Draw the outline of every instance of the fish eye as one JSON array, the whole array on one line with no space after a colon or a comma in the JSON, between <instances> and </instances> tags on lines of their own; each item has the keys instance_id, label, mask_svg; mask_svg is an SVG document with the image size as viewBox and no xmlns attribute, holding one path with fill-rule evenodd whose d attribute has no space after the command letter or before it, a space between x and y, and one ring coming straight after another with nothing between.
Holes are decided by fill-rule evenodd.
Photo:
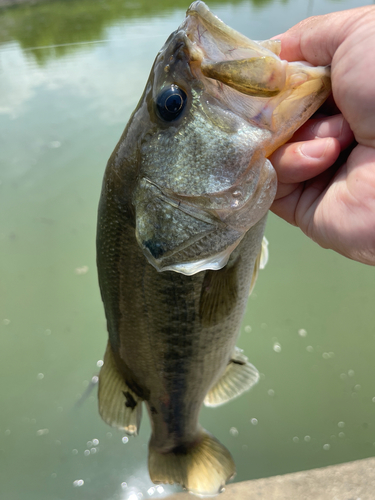
<instances>
[{"instance_id":1,"label":"fish eye","mask_svg":"<svg viewBox=\"0 0 375 500\"><path fill-rule=\"evenodd\" d=\"M187 96L185 92L175 84L172 85L164 89L157 98L156 103L157 111L159 115L163 120L168 121L172 121L178 118L184 109L186 104Z\"/></svg>"}]
</instances>

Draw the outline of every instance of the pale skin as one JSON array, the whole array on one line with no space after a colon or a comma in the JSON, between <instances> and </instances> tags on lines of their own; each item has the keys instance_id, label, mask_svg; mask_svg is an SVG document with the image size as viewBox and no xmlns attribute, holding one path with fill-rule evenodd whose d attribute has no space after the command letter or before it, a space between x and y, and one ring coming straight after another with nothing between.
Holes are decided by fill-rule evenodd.
<instances>
[{"instance_id":1,"label":"pale skin","mask_svg":"<svg viewBox=\"0 0 375 500\"><path fill-rule=\"evenodd\" d=\"M299 227L304 233L324 248L329 248L351 259L370 265L375 265L375 57L373 51L375 44L375 6L359 8L306 19L278 37L282 43L281 58L290 61L303 60L315 65L332 65L332 90L333 100L323 107L319 116L311 119L295 133L291 141L274 152L270 159L277 172L279 182L276 198L270 209L288 222Z\"/></svg>"}]
</instances>

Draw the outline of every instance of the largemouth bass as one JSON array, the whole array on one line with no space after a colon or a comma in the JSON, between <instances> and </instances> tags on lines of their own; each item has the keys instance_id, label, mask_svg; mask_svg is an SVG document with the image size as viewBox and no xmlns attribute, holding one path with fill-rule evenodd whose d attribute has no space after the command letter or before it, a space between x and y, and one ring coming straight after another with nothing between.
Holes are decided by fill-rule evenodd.
<instances>
[{"instance_id":1,"label":"largemouth bass","mask_svg":"<svg viewBox=\"0 0 375 500\"><path fill-rule=\"evenodd\" d=\"M215 495L235 473L235 466L229 451L198 424L201 405L217 406L239 395L258 381L258 372L235 345L248 297L262 260L262 242L267 212L275 196L277 180L268 156L291 137L294 131L314 113L330 92L329 69L279 60L280 43L273 40L254 42L224 24L200 0L191 5L182 24L168 39L157 56L141 99L107 165L99 208L97 243L97 257L100 287L107 320L109 339L99 380L99 411L104 421L133 435L138 433L144 401L151 421L152 433L149 445L149 473L153 482L176 483L199 495Z\"/></svg>"}]
</instances>

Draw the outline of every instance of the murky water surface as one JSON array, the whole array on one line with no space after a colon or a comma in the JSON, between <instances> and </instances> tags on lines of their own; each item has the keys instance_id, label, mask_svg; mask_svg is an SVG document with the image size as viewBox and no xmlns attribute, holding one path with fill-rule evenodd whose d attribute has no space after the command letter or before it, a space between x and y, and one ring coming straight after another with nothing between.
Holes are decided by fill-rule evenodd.
<instances>
[{"instance_id":1,"label":"murky water surface","mask_svg":"<svg viewBox=\"0 0 375 500\"><path fill-rule=\"evenodd\" d=\"M95 264L95 237L96 211L105 164L139 98L158 48L183 19L188 3L180 1L61 0L0 10L0 250L1 254L0 353L1 406L0 419L0 497L9 500L132 500L162 496L174 488L153 486L146 470L149 423L144 417L140 436L129 440L100 421L97 411L95 384L106 342L105 320L98 288ZM271 215L266 233L270 243L270 260L250 298L239 344L262 374L261 382L249 393L218 409L203 409L201 422L231 450L238 468L237 481L328 465L373 455L375 451L375 337L374 314L375 270L316 247L295 229ZM227 23L254 39L264 39L283 31L305 17L362 5L360 1L255 0L251 1L215 2L209 6Z\"/></svg>"}]
</instances>

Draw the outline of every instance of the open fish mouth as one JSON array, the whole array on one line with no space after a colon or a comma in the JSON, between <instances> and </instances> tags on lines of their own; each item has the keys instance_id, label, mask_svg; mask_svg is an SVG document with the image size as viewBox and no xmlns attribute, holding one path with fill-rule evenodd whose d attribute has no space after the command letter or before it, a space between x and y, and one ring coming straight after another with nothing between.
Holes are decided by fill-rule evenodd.
<instances>
[{"instance_id":1,"label":"open fish mouth","mask_svg":"<svg viewBox=\"0 0 375 500\"><path fill-rule=\"evenodd\" d=\"M242 93L249 96L269 98L277 95L287 88L290 90L312 80L318 80L317 85L323 91L331 88L329 79L330 73L329 68L316 68L304 63L289 63L278 58L281 49L280 40L268 40L255 42L228 26L210 11L203 1L195 1L187 10L185 22L181 26L191 42L188 46L193 67L195 61L200 63L200 70L205 77L213 79Z\"/></svg>"}]
</instances>

